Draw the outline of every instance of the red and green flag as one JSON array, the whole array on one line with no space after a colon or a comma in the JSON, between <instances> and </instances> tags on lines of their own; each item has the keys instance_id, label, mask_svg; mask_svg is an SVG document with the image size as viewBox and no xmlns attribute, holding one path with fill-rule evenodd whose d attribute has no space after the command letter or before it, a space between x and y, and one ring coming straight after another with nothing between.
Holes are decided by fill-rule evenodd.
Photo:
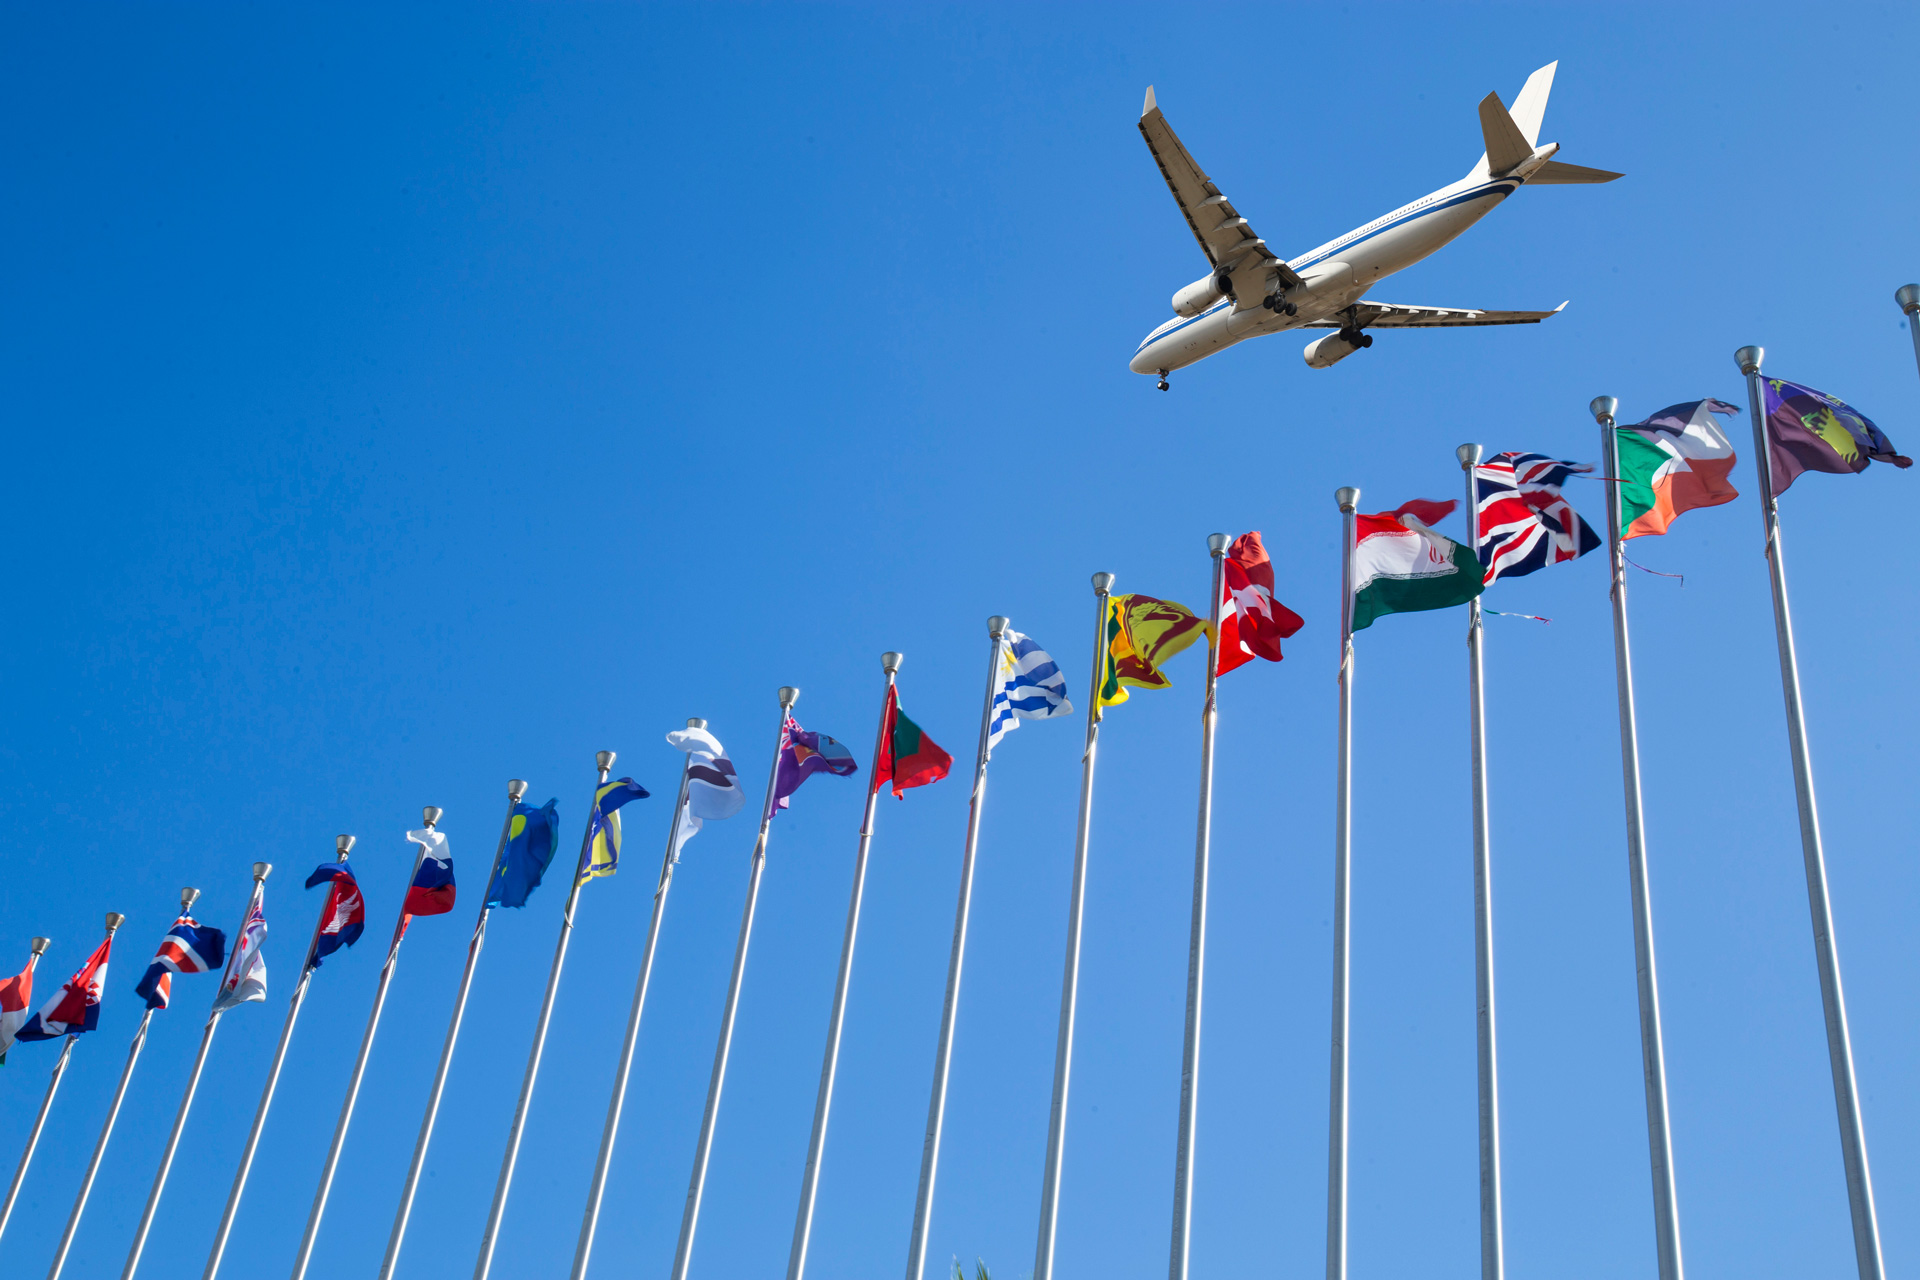
<instances>
[{"instance_id":1,"label":"red and green flag","mask_svg":"<svg viewBox=\"0 0 1920 1280\"><path fill-rule=\"evenodd\" d=\"M883 785L891 783L894 796L902 797L905 789L935 782L947 776L953 758L935 743L899 707L896 687L889 686L887 693L879 749L872 775L871 792L878 792Z\"/></svg>"}]
</instances>

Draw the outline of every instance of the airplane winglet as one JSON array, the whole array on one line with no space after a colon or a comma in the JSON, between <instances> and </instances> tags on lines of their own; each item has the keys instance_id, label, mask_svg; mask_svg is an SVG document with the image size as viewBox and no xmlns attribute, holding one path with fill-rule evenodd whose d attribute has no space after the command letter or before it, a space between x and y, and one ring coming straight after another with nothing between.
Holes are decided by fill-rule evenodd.
<instances>
[{"instance_id":1,"label":"airplane winglet","mask_svg":"<svg viewBox=\"0 0 1920 1280\"><path fill-rule=\"evenodd\" d=\"M1570 300L1566 300L1553 309L1553 314L1557 315L1564 311Z\"/></svg>"},{"instance_id":2,"label":"airplane winglet","mask_svg":"<svg viewBox=\"0 0 1920 1280\"><path fill-rule=\"evenodd\" d=\"M1157 105L1154 89L1151 85L1147 87L1142 113L1143 118L1153 112Z\"/></svg>"}]
</instances>

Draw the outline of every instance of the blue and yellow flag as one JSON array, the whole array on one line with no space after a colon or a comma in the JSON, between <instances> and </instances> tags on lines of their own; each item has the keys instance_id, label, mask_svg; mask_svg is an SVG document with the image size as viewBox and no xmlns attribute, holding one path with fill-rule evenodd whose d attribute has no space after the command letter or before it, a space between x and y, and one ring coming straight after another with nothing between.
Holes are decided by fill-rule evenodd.
<instances>
[{"instance_id":1,"label":"blue and yellow flag","mask_svg":"<svg viewBox=\"0 0 1920 1280\"><path fill-rule=\"evenodd\" d=\"M539 886L556 849L558 828L555 800L549 800L544 806L536 808L523 802L516 803L509 825L508 840L487 890L486 904L516 908L523 907L532 891Z\"/></svg>"},{"instance_id":2,"label":"blue and yellow flag","mask_svg":"<svg viewBox=\"0 0 1920 1280\"><path fill-rule=\"evenodd\" d=\"M609 876L617 872L621 839L621 830L618 810L630 801L648 797L649 793L629 777L603 783L597 790L589 821L588 834L577 875L578 882L583 883L590 878Z\"/></svg>"}]
</instances>

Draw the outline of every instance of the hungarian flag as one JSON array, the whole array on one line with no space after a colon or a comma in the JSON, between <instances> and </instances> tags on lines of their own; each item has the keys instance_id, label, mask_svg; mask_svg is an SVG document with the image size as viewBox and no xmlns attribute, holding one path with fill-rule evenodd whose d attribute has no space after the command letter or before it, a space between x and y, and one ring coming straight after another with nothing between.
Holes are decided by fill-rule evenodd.
<instances>
[{"instance_id":1,"label":"hungarian flag","mask_svg":"<svg viewBox=\"0 0 1920 1280\"><path fill-rule=\"evenodd\" d=\"M60 989L53 999L22 1024L15 1037L19 1041L53 1040L65 1035L76 1035L96 1029L111 952L112 938L110 933L99 945L86 962Z\"/></svg>"},{"instance_id":2,"label":"hungarian flag","mask_svg":"<svg viewBox=\"0 0 1920 1280\"><path fill-rule=\"evenodd\" d=\"M1258 656L1276 662L1283 659L1280 641L1297 633L1304 621L1273 598L1274 574L1258 530L1241 535L1230 546L1223 567L1223 595L1221 611L1218 674L1223 675Z\"/></svg>"},{"instance_id":3,"label":"hungarian flag","mask_svg":"<svg viewBox=\"0 0 1920 1280\"><path fill-rule=\"evenodd\" d=\"M1390 512L1357 516L1352 571L1352 631L1362 630L1379 617L1390 613L1434 610L1462 604L1479 595L1483 589L1481 566L1472 551L1429 528L1427 524L1451 514L1457 503L1413 500Z\"/></svg>"},{"instance_id":4,"label":"hungarian flag","mask_svg":"<svg viewBox=\"0 0 1920 1280\"><path fill-rule=\"evenodd\" d=\"M1727 478L1737 459L1732 444L1712 416L1737 414L1738 408L1714 398L1668 406L1640 423L1615 427L1621 538L1664 534L1675 517L1694 508L1725 504L1739 495Z\"/></svg>"},{"instance_id":5,"label":"hungarian flag","mask_svg":"<svg viewBox=\"0 0 1920 1280\"><path fill-rule=\"evenodd\" d=\"M1890 440L1874 423L1839 399L1805 386L1769 378L1763 382L1763 397L1775 494L1783 493L1804 470L1843 474L1863 472L1873 461L1889 462L1902 469L1912 466L1912 460L1896 453Z\"/></svg>"},{"instance_id":6,"label":"hungarian flag","mask_svg":"<svg viewBox=\"0 0 1920 1280\"><path fill-rule=\"evenodd\" d=\"M20 974L0 982L0 1065L4 1065L6 1052L11 1046L18 1032L27 1019L32 996L33 965L32 961Z\"/></svg>"},{"instance_id":7,"label":"hungarian flag","mask_svg":"<svg viewBox=\"0 0 1920 1280\"><path fill-rule=\"evenodd\" d=\"M1205 636L1209 624L1183 605L1139 594L1111 596L1098 702L1102 708L1125 702L1129 696L1126 686L1155 689L1171 688L1171 682L1159 669L1160 664Z\"/></svg>"},{"instance_id":8,"label":"hungarian flag","mask_svg":"<svg viewBox=\"0 0 1920 1280\"><path fill-rule=\"evenodd\" d=\"M895 798L903 797L904 789L934 783L948 775L953 758L925 735L923 730L899 709L896 687L890 685L887 692L879 749L869 793L875 793L890 780Z\"/></svg>"}]
</instances>

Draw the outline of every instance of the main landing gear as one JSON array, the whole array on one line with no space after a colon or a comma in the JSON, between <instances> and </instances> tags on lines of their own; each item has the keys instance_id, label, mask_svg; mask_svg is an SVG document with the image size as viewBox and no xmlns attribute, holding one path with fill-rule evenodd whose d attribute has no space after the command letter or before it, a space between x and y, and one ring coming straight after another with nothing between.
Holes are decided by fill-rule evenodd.
<instances>
[{"instance_id":1,"label":"main landing gear","mask_svg":"<svg viewBox=\"0 0 1920 1280\"><path fill-rule=\"evenodd\" d=\"M1158 389L1162 391L1170 390L1170 386L1167 375L1168 371L1163 369L1159 373L1159 379L1157 385Z\"/></svg>"},{"instance_id":2,"label":"main landing gear","mask_svg":"<svg viewBox=\"0 0 1920 1280\"><path fill-rule=\"evenodd\" d=\"M1298 306L1286 300L1282 294L1274 294L1266 297L1262 304L1265 308L1290 317L1297 315Z\"/></svg>"},{"instance_id":3,"label":"main landing gear","mask_svg":"<svg viewBox=\"0 0 1920 1280\"><path fill-rule=\"evenodd\" d=\"M1357 329L1342 329L1337 332L1337 336L1355 349L1363 349L1371 347L1374 341L1372 336Z\"/></svg>"}]
</instances>

